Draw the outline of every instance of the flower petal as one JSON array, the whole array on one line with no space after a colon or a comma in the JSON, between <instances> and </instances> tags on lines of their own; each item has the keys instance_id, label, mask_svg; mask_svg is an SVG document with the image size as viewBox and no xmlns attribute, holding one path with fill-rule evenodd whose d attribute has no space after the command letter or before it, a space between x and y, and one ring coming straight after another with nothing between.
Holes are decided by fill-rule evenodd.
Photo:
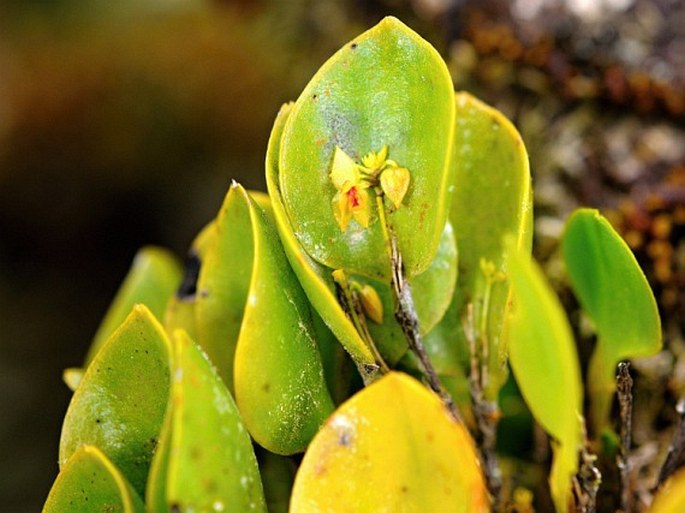
<instances>
[{"instance_id":1,"label":"flower petal","mask_svg":"<svg viewBox=\"0 0 685 513\"><path fill-rule=\"evenodd\" d=\"M347 191L351 187L357 184L361 180L358 166L351 157L344 152L340 147L336 146L334 153L332 168L330 174L331 180L338 191L343 191L346 187Z\"/></svg>"},{"instance_id":2,"label":"flower petal","mask_svg":"<svg viewBox=\"0 0 685 513\"><path fill-rule=\"evenodd\" d=\"M368 191L363 188L353 187L348 193L349 202L353 217L362 227L367 228L370 220L371 209Z\"/></svg>"},{"instance_id":3,"label":"flower petal","mask_svg":"<svg viewBox=\"0 0 685 513\"><path fill-rule=\"evenodd\" d=\"M391 201L396 208L399 208L406 193L407 192L410 180L410 174L407 168L393 167L384 170L380 177L380 184L384 193Z\"/></svg>"},{"instance_id":4,"label":"flower petal","mask_svg":"<svg viewBox=\"0 0 685 513\"><path fill-rule=\"evenodd\" d=\"M347 193L338 192L333 199L333 209L336 220L342 232L346 231L348 225L352 216L352 210L349 203Z\"/></svg>"}]
</instances>

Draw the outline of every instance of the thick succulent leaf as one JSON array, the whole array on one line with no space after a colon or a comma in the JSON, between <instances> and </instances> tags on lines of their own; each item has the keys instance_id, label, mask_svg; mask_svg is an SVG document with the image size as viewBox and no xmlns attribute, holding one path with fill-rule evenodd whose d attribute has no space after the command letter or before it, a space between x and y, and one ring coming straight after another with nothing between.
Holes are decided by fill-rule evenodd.
<instances>
[{"instance_id":1,"label":"thick succulent leaf","mask_svg":"<svg viewBox=\"0 0 685 513\"><path fill-rule=\"evenodd\" d=\"M205 355L183 330L178 330L173 335L175 359L171 396L158 451L155 455L148 483L147 505L153 512L182 511L217 511L266 512L266 508L256 459L249 435L243 425L236 406L229 392Z\"/></svg>"},{"instance_id":2,"label":"thick succulent leaf","mask_svg":"<svg viewBox=\"0 0 685 513\"><path fill-rule=\"evenodd\" d=\"M485 394L494 401L506 378L506 367L502 365L506 355L506 345L503 334L510 293L510 284L504 280L492 283L488 298L488 281L481 269L481 261L493 263L495 272L507 273L502 242L505 234L513 235L517 248L530 252L532 236L532 205L531 182L528 157L524 144L515 127L497 110L483 103L467 93L459 92L456 96L456 130L455 134L457 175L450 215L459 248L459 280L455 297L456 311L461 323L469 303L473 305L475 327L489 344L489 384ZM455 335L460 351L468 355L468 345L462 329L458 329Z\"/></svg>"},{"instance_id":3,"label":"thick succulent leaf","mask_svg":"<svg viewBox=\"0 0 685 513\"><path fill-rule=\"evenodd\" d=\"M562 241L562 249L571 284L584 310L593 319L598 336L598 346L592 357L588 374L588 387L593 400L592 419L597 429L608 425L612 396L615 386L616 367L619 361L630 358L650 356L658 352L662 344L660 321L655 299L647 281L630 249L602 215L594 209L579 209L569 217Z\"/></svg>"},{"instance_id":4,"label":"thick succulent leaf","mask_svg":"<svg viewBox=\"0 0 685 513\"><path fill-rule=\"evenodd\" d=\"M280 236L288 259L313 307L360 367L374 363L373 355L359 335L338 302L334 282L331 276L331 271L316 262L306 254L294 235L283 205L277 181L277 159L281 133L293 104L283 106L277 118L272 132L267 155L267 184L272 201L273 210ZM455 286L457 270L457 254L453 231L448 222L443 231L436 257L426 271L413 278L412 285L422 330L427 331L444 315ZM393 364L405 353L407 346L406 341L394 318L394 303L389 284L354 274L352 278L363 284L369 284L377 291L383 303L384 321L382 326L369 322L369 328L380 353L388 363Z\"/></svg>"},{"instance_id":5,"label":"thick succulent leaf","mask_svg":"<svg viewBox=\"0 0 685 513\"><path fill-rule=\"evenodd\" d=\"M351 321L347 317L338 303L331 271L315 261L305 252L295 236L283 204L278 183L278 159L281 137L286 121L292 108L292 104L286 104L280 110L274 124L268 146L266 162L266 181L278 230L285 253L309 300L326 324L361 368L367 365L373 366L375 362L373 354L359 335Z\"/></svg>"},{"instance_id":6,"label":"thick succulent leaf","mask_svg":"<svg viewBox=\"0 0 685 513\"><path fill-rule=\"evenodd\" d=\"M162 327L145 305L136 305L123 323L103 346L89 366L69 405L63 425L59 451L60 468L64 466L72 455L83 445L97 446L121 471L139 494L143 497L149 466L156 448L168 399L170 375L170 357L169 344Z\"/></svg>"},{"instance_id":7,"label":"thick succulent leaf","mask_svg":"<svg viewBox=\"0 0 685 513\"><path fill-rule=\"evenodd\" d=\"M119 513L145 513L144 505L140 498L118 469L114 466L100 450L93 446L83 446L72 455L67 463L60 472L49 494L43 509L43 513L100 513L104 512Z\"/></svg>"},{"instance_id":8,"label":"thick succulent leaf","mask_svg":"<svg viewBox=\"0 0 685 513\"><path fill-rule=\"evenodd\" d=\"M307 299L289 265L274 226L269 223L262 209L256 206L242 187L234 184L229 192L227 202L232 210L241 217L247 216L251 221L251 236L254 260L246 305L235 356L234 371L235 397L249 432L260 445L275 453L290 454L303 451L319 427L334 409L326 384Z\"/></svg>"},{"instance_id":9,"label":"thick succulent leaf","mask_svg":"<svg viewBox=\"0 0 685 513\"><path fill-rule=\"evenodd\" d=\"M336 219L333 201L337 191L330 177L335 148L339 147L359 164L368 152L377 152L387 145L389 158L410 172L409 188L401 207L387 216L397 236L407 275L412 277L426 269L435 256L449 208L449 193L454 177L452 162L454 123L453 85L444 61L427 42L395 18L388 17L344 47L325 63L304 90L294 106L284 129L279 158L279 185L289 220L297 239L311 257L330 268L341 269L375 278L389 278L390 267L375 202L371 200L372 219L367 230L353 220L344 232Z\"/></svg>"},{"instance_id":10,"label":"thick succulent leaf","mask_svg":"<svg viewBox=\"0 0 685 513\"><path fill-rule=\"evenodd\" d=\"M247 300L254 259L252 237L252 223L249 212L231 195L232 187L225 198L214 225L214 230L199 274L195 308L197 341L206 352L229 389L233 391L233 366L235 350Z\"/></svg>"},{"instance_id":11,"label":"thick succulent leaf","mask_svg":"<svg viewBox=\"0 0 685 513\"><path fill-rule=\"evenodd\" d=\"M117 293L95 335L85 361L84 368L88 365L97 353L102 345L121 324L128 315L135 304L145 304L156 318L162 318L168 301L173 295L181 281L182 272L180 263L173 254L162 248L148 246L143 248L136 254L131 267L125 279Z\"/></svg>"},{"instance_id":12,"label":"thick succulent leaf","mask_svg":"<svg viewBox=\"0 0 685 513\"><path fill-rule=\"evenodd\" d=\"M582 440L581 426L582 404L582 389L578 359L570 328L561 304L546 281L541 271L532 261L528 254L517 250L512 243L509 256L508 271L513 290L514 310L510 321L509 346L510 364L522 394L536 420L554 440L554 460L550 482L557 513L566 513L571 491L571 479L577 470L578 453Z\"/></svg>"},{"instance_id":13,"label":"thick succulent leaf","mask_svg":"<svg viewBox=\"0 0 685 513\"><path fill-rule=\"evenodd\" d=\"M197 296L197 284L204 259L208 249L214 242L217 231L213 221L205 226L196 237L192 243L185 260L183 279L176 292L171 298L167 305L164 318L164 325L170 335L177 329L184 329L191 337L196 338L196 316L195 303Z\"/></svg>"},{"instance_id":14,"label":"thick succulent leaf","mask_svg":"<svg viewBox=\"0 0 685 513\"><path fill-rule=\"evenodd\" d=\"M437 396L408 375L393 372L367 387L343 404L329 419L311 443L296 476L290 507L290 513L327 512L331 513L355 511L359 513L384 511L425 512L431 511L472 513L489 511L487 494L474 445L463 425L454 421Z\"/></svg>"},{"instance_id":15,"label":"thick succulent leaf","mask_svg":"<svg viewBox=\"0 0 685 513\"><path fill-rule=\"evenodd\" d=\"M662 486L654 496L654 500L648 511L650 513L682 513L685 509L685 468L671 476Z\"/></svg>"}]
</instances>

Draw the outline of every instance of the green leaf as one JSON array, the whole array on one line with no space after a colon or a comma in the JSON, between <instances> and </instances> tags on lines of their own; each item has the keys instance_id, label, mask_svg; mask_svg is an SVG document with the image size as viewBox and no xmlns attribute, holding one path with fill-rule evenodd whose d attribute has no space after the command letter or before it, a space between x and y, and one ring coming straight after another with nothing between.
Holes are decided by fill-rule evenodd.
<instances>
[{"instance_id":1,"label":"green leaf","mask_svg":"<svg viewBox=\"0 0 685 513\"><path fill-rule=\"evenodd\" d=\"M509 328L509 355L511 368L524 398L536 420L553 439L554 459L550 481L554 502L558 513L566 513L571 493L571 479L577 470L578 454L582 441L582 388L578 358L570 328L561 304L547 283L540 269L535 265L527 254L516 249L513 245L510 250L508 272L513 291L514 309Z\"/></svg>"},{"instance_id":2,"label":"green leaf","mask_svg":"<svg viewBox=\"0 0 685 513\"><path fill-rule=\"evenodd\" d=\"M653 355L661 349L662 344L660 320L655 299L647 281L630 249L602 215L594 209L578 209L568 219L562 242L562 249L571 284L584 310L593 319L598 335L598 345L591 359L588 374L588 386L593 403L592 420L598 432L609 425L611 402L615 386L616 365L622 360Z\"/></svg>"},{"instance_id":3,"label":"green leaf","mask_svg":"<svg viewBox=\"0 0 685 513\"><path fill-rule=\"evenodd\" d=\"M389 279L390 267L375 202L371 200L372 219L367 229L353 220L344 232L336 219L333 200L338 192L330 177L336 146L360 164L365 154L388 148L388 158L410 172L409 188L401 206L387 216L396 233L407 276L413 276L425 270L434 258L448 213L450 195L448 191L454 180L452 160L454 124L453 86L445 63L433 47L397 19L388 17L341 49L323 65L304 90L292 109L283 132L278 162L279 184L284 206L293 231L299 242L312 258L325 266L375 278Z\"/></svg>"},{"instance_id":4,"label":"green leaf","mask_svg":"<svg viewBox=\"0 0 685 513\"><path fill-rule=\"evenodd\" d=\"M461 326L468 304L472 304L476 335L488 343L489 362L488 366L489 384L485 392L490 400L496 400L498 391L506 380L506 345L503 339L511 286L505 281L489 282L481 267L481 262L492 263L495 273L506 273L506 259L502 241L505 234L513 235L515 247L530 254L532 235L532 203L531 180L527 153L523 141L513 125L497 110L483 103L467 93L459 92L456 96L456 158L457 174L450 216L455 232L459 253L459 279L454 300L459 326L454 335L461 354L469 355L468 343Z\"/></svg>"},{"instance_id":5,"label":"green leaf","mask_svg":"<svg viewBox=\"0 0 685 513\"><path fill-rule=\"evenodd\" d=\"M162 318L168 301L180 283L182 274L181 267L176 257L168 251L162 248L148 246L143 248L136 254L130 270L110 306L92 342L85 361L84 368L90 363L101 347L114 331L120 326L135 304L145 304L156 318Z\"/></svg>"},{"instance_id":6,"label":"green leaf","mask_svg":"<svg viewBox=\"0 0 685 513\"><path fill-rule=\"evenodd\" d=\"M207 358L183 330L178 330L173 334L175 357L173 380L169 404L158 451L155 455L148 483L147 505L155 512L166 512L176 507L178 511L250 511L267 513L256 460L250 438L242 423L236 405L227 389Z\"/></svg>"},{"instance_id":7,"label":"green leaf","mask_svg":"<svg viewBox=\"0 0 685 513\"><path fill-rule=\"evenodd\" d=\"M46 513L100 513L104 512L119 513L144 513L145 509L142 501L135 491L121 473L101 451L94 446L86 445L79 448L70 458L59 474L50 492L42 511Z\"/></svg>"},{"instance_id":8,"label":"green leaf","mask_svg":"<svg viewBox=\"0 0 685 513\"><path fill-rule=\"evenodd\" d=\"M453 297L458 280L458 256L456 238L451 222L446 222L435 258L424 272L413 277L410 283L415 306L420 323L421 333L425 335L433 329L441 320L445 314Z\"/></svg>"},{"instance_id":9,"label":"green leaf","mask_svg":"<svg viewBox=\"0 0 685 513\"><path fill-rule=\"evenodd\" d=\"M399 511L406 512L453 512L476 513L489 511L487 493L474 445L463 425L454 421L440 400L419 382L404 374L392 372L365 388L341 406L329 419L309 446L295 479L290 508L290 513Z\"/></svg>"},{"instance_id":10,"label":"green leaf","mask_svg":"<svg viewBox=\"0 0 685 513\"><path fill-rule=\"evenodd\" d=\"M231 193L231 189L225 198L213 227L214 232L208 235L210 239L198 279L196 305L195 303L197 342L206 352L230 391L234 387L233 368L235 351L247 301L254 258L252 239L252 223L249 213Z\"/></svg>"},{"instance_id":11,"label":"green leaf","mask_svg":"<svg viewBox=\"0 0 685 513\"><path fill-rule=\"evenodd\" d=\"M274 157L278 154L280 135L291 107L290 103L284 106L278 116L272 134L267 155L267 184L272 200L273 209L282 243L291 265L314 308L359 365L375 363L372 354L337 301L335 286L330 270L317 263L306 254L295 237L283 206L277 183L277 162ZM457 275L457 253L452 226L446 222L435 258L424 272L414 277L411 283L422 332L427 332L442 318L453 294ZM407 343L394 318L394 302L390 288L386 283L359 275L351 276L361 284L369 284L377 291L383 303L384 319L382 325L369 323L369 328L380 353L389 364L395 364L407 350Z\"/></svg>"},{"instance_id":12,"label":"green leaf","mask_svg":"<svg viewBox=\"0 0 685 513\"><path fill-rule=\"evenodd\" d=\"M244 247L252 245L253 262L247 300L235 356L234 371L235 397L246 426L255 440L266 449L279 454L291 454L303 451L320 426L334 409L326 384L307 299L296 277L290 268L274 226L270 223L263 210L254 203L243 188L234 183L225 201L240 218L249 217L251 224L250 238L242 241Z\"/></svg>"},{"instance_id":13,"label":"green leaf","mask_svg":"<svg viewBox=\"0 0 685 513\"><path fill-rule=\"evenodd\" d=\"M305 252L295 236L283 204L278 183L278 159L282 132L293 105L287 103L280 110L274 124L268 146L266 161L266 180L276 222L285 253L309 300L326 324L361 368L366 365L373 366L375 362L374 356L338 303L331 271L315 261Z\"/></svg>"},{"instance_id":14,"label":"green leaf","mask_svg":"<svg viewBox=\"0 0 685 513\"><path fill-rule=\"evenodd\" d=\"M144 496L145 484L150 463L154 454L168 399L170 375L170 357L169 344L163 329L146 306L138 304L96 355L87 369L80 385L74 394L67 411L63 425L59 451L59 462L61 468L82 445L95 445L119 468L140 496Z\"/></svg>"}]
</instances>

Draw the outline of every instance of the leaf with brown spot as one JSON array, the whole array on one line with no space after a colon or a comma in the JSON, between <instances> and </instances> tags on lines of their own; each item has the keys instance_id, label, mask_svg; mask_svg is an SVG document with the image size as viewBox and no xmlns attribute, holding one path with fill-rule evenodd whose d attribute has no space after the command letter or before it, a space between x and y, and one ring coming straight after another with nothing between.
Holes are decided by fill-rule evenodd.
<instances>
[{"instance_id":1,"label":"leaf with brown spot","mask_svg":"<svg viewBox=\"0 0 685 513\"><path fill-rule=\"evenodd\" d=\"M324 511L331 513L355 511L359 513L384 511L460 513L483 513L489 511L486 489L473 442L463 425L454 421L438 397L417 381L405 374L392 372L364 389L342 405L328 420L309 446L296 477L292 495L290 513L312 513Z\"/></svg>"},{"instance_id":2,"label":"leaf with brown spot","mask_svg":"<svg viewBox=\"0 0 685 513\"><path fill-rule=\"evenodd\" d=\"M261 513L267 513L256 460L250 438L242 423L235 402L211 364L198 346L180 329L173 334L175 363L169 404L158 448L154 458L148 481L146 502L151 511L167 511L175 505L182 511L220 511L224 508Z\"/></svg>"}]
</instances>

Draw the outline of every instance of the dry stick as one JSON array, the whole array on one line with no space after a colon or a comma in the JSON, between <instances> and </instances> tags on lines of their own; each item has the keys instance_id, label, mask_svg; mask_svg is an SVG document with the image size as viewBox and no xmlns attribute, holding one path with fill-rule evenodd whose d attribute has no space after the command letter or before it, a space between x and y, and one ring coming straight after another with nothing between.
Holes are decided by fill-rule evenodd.
<instances>
[{"instance_id":1,"label":"dry stick","mask_svg":"<svg viewBox=\"0 0 685 513\"><path fill-rule=\"evenodd\" d=\"M596 497L602 477L600 472L596 465L597 457L588 450L587 437L584 421L583 423L582 432L583 445L580 455L580 462L578 472L573 479L574 489L576 501L576 513L596 513Z\"/></svg>"},{"instance_id":2,"label":"dry stick","mask_svg":"<svg viewBox=\"0 0 685 513\"><path fill-rule=\"evenodd\" d=\"M657 488L674 472L679 468L685 449L685 398L681 398L677 403L676 410L680 417L679 424L675 432L668 451L667 457L660 471L657 484Z\"/></svg>"},{"instance_id":3,"label":"dry stick","mask_svg":"<svg viewBox=\"0 0 685 513\"><path fill-rule=\"evenodd\" d=\"M617 390L620 413L620 444L619 451L617 455L617 465L620 472L620 502L622 513L629 513L632 509L631 499L630 480L631 461L629 456L631 447L632 415L632 391L633 381L629 372L630 362L622 362L618 363Z\"/></svg>"},{"instance_id":4,"label":"dry stick","mask_svg":"<svg viewBox=\"0 0 685 513\"><path fill-rule=\"evenodd\" d=\"M470 371L469 386L474 415L476 420L476 432L474 436L480 449L479 453L486 476L488 489L493 499L493 510L498 511L500 494L502 485L500 468L495 453L497 414L497 405L485 399L484 387L487 377L487 366L481 361L487 357L484 347L486 344L480 339L480 352L475 335L472 304L468 304L464 330L469 344L470 360Z\"/></svg>"},{"instance_id":5,"label":"dry stick","mask_svg":"<svg viewBox=\"0 0 685 513\"><path fill-rule=\"evenodd\" d=\"M395 234L390 234L392 274L391 281L396 301L395 317L403 332L408 342L409 347L417 357L421 365L421 369L425 376L431 389L438 395L456 420L463 423L462 418L454 401L443 385L425 349L419 330L419 320L415 309L410 287L404 273L401 255L398 250Z\"/></svg>"}]
</instances>

